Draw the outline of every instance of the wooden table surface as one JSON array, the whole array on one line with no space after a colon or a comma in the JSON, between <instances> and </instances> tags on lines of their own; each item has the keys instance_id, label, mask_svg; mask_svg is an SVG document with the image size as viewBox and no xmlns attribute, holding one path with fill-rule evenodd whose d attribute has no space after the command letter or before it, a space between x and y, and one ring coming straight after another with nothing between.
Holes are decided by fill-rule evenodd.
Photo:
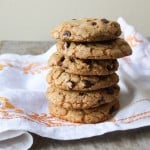
<instances>
[{"instance_id":1,"label":"wooden table surface","mask_svg":"<svg viewBox=\"0 0 150 150\"><path fill-rule=\"evenodd\" d=\"M33 134L34 142L32 148L31 146L31 150L86 150L136 150L149 150L150 148L150 127L145 127L143 128L121 132L117 132L111 133L96 137L81 140L71 141L59 141L51 139L41 137L37 135ZM0 53L8 53L29 54L39 54L44 52L49 49L49 48L52 44L52 42L33 42L5 41L1 41L0 44Z\"/></svg>"}]
</instances>

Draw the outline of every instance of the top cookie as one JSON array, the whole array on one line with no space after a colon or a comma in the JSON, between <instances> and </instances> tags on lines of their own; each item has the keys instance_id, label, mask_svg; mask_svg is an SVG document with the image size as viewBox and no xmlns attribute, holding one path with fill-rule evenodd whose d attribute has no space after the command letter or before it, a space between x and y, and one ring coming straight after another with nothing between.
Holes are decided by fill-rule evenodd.
<instances>
[{"instance_id":1,"label":"top cookie","mask_svg":"<svg viewBox=\"0 0 150 150\"><path fill-rule=\"evenodd\" d=\"M83 42L87 42L102 41L116 39L121 33L120 25L117 22L108 20L106 19L99 19L89 18L86 18L82 19L73 19L69 21L67 21L54 28L51 32L51 36L56 39L66 41Z\"/></svg>"}]
</instances>

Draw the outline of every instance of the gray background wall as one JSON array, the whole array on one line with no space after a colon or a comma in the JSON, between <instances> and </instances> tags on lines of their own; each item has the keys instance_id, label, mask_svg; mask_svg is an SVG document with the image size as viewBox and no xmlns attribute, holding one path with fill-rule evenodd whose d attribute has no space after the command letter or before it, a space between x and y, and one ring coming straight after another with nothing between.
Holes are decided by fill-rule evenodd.
<instances>
[{"instance_id":1,"label":"gray background wall","mask_svg":"<svg viewBox=\"0 0 150 150\"><path fill-rule=\"evenodd\" d=\"M103 17L116 20L120 16L124 17L129 23L134 25L138 31L139 31L145 36L150 36L150 1L148 0L0 0L0 40L26 40L39 41L50 40L49 32L51 28L55 26L59 23L65 20L74 18L89 17L94 17L103 18Z\"/></svg>"}]
</instances>

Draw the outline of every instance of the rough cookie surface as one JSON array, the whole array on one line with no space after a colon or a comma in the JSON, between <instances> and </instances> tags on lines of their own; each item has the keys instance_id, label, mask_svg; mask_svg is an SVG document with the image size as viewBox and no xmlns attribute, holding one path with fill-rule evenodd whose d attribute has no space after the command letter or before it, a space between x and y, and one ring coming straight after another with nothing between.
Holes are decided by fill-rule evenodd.
<instances>
[{"instance_id":1,"label":"rough cookie surface","mask_svg":"<svg viewBox=\"0 0 150 150\"><path fill-rule=\"evenodd\" d=\"M66 72L81 75L106 75L114 73L118 68L119 65L117 60L115 59L105 60L101 60L81 59L70 57L64 56L63 54L56 52L50 58L48 62L50 64L48 65L54 67L58 66L65 70Z\"/></svg>"},{"instance_id":2,"label":"rough cookie surface","mask_svg":"<svg viewBox=\"0 0 150 150\"><path fill-rule=\"evenodd\" d=\"M110 75L100 76L84 76L72 74L66 72L62 69L57 67L54 67L49 73L47 76L47 81L48 83L53 85L58 88L66 90L71 90L86 91L97 90L103 88L109 87L118 83L119 79L118 75L115 73Z\"/></svg>"},{"instance_id":3,"label":"rough cookie surface","mask_svg":"<svg viewBox=\"0 0 150 150\"><path fill-rule=\"evenodd\" d=\"M129 45L125 40L118 38L118 39L111 41L100 42L92 43L82 43L68 42L58 41L57 46L57 50L64 55L66 55L72 57L83 59L115 59L127 56L133 53Z\"/></svg>"},{"instance_id":4,"label":"rough cookie surface","mask_svg":"<svg viewBox=\"0 0 150 150\"><path fill-rule=\"evenodd\" d=\"M65 41L84 42L101 41L114 39L118 37L121 33L120 25L117 22L108 20L106 19L99 19L89 18L86 18L82 19L75 19L68 21L65 22L54 28L51 32L51 36L56 39Z\"/></svg>"},{"instance_id":5,"label":"rough cookie surface","mask_svg":"<svg viewBox=\"0 0 150 150\"><path fill-rule=\"evenodd\" d=\"M90 109L80 110L67 109L50 103L49 106L49 110L51 114L52 115L61 119L77 123L96 123L104 121L110 118L114 112L118 110L119 108L119 101L117 100L107 104L105 104L105 105Z\"/></svg>"},{"instance_id":6,"label":"rough cookie surface","mask_svg":"<svg viewBox=\"0 0 150 150\"><path fill-rule=\"evenodd\" d=\"M51 85L47 90L46 95L47 99L52 103L61 107L69 109L85 109L92 108L105 104L105 103L109 103L119 98L118 97L118 96L120 89L117 85L103 89L98 90L94 91L87 91L89 92L81 91L68 91L62 90Z\"/></svg>"}]
</instances>

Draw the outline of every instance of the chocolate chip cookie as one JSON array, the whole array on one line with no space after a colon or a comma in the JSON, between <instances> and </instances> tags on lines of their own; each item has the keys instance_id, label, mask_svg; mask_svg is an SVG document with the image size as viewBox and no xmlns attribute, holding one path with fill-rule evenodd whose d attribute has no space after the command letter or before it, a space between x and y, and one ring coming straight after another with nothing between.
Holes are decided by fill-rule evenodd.
<instances>
[{"instance_id":1,"label":"chocolate chip cookie","mask_svg":"<svg viewBox=\"0 0 150 150\"><path fill-rule=\"evenodd\" d=\"M68 42L58 41L57 46L57 50L64 55L77 58L84 59L115 59L127 56L131 54L132 52L132 51L129 45L125 40L118 38L118 39L111 41L100 42L92 43L82 43Z\"/></svg>"},{"instance_id":2,"label":"chocolate chip cookie","mask_svg":"<svg viewBox=\"0 0 150 150\"><path fill-rule=\"evenodd\" d=\"M77 110L73 109L67 109L63 107L55 105L56 104L49 104L49 108L51 115L52 115L61 119L77 123L96 123L104 121L109 119L115 111L119 109L119 101L117 100L114 101L108 104L105 104L101 106L95 108L85 109L84 110L82 109Z\"/></svg>"},{"instance_id":3,"label":"chocolate chip cookie","mask_svg":"<svg viewBox=\"0 0 150 150\"><path fill-rule=\"evenodd\" d=\"M107 40L116 39L121 33L120 25L117 22L108 20L106 19L99 19L89 18L86 18L82 19L73 19L69 21L67 21L54 28L51 32L51 36L56 39L65 41L84 42L102 41Z\"/></svg>"},{"instance_id":4,"label":"chocolate chip cookie","mask_svg":"<svg viewBox=\"0 0 150 150\"><path fill-rule=\"evenodd\" d=\"M61 107L69 109L84 109L93 108L102 105L106 103L109 103L119 98L118 97L118 96L120 89L117 85L103 89L98 90L94 91L87 91L89 92L81 91L68 91L62 90L58 88L54 87L56 86L51 85L47 90L46 95L47 99L52 103Z\"/></svg>"},{"instance_id":5,"label":"chocolate chip cookie","mask_svg":"<svg viewBox=\"0 0 150 150\"><path fill-rule=\"evenodd\" d=\"M70 73L81 75L106 75L114 73L118 68L118 61L116 59L104 60L99 60L85 59L81 59L70 57L65 56L60 53L56 52L50 58L48 62L49 66L53 67L58 66L59 66L67 72Z\"/></svg>"},{"instance_id":6,"label":"chocolate chip cookie","mask_svg":"<svg viewBox=\"0 0 150 150\"><path fill-rule=\"evenodd\" d=\"M118 75L115 73L110 75L96 76L84 76L72 74L66 72L62 69L57 67L54 67L49 73L47 76L47 81L48 83L53 85L58 88L66 90L70 90L85 91L97 90L103 88L109 87L118 83L119 79Z\"/></svg>"}]
</instances>

